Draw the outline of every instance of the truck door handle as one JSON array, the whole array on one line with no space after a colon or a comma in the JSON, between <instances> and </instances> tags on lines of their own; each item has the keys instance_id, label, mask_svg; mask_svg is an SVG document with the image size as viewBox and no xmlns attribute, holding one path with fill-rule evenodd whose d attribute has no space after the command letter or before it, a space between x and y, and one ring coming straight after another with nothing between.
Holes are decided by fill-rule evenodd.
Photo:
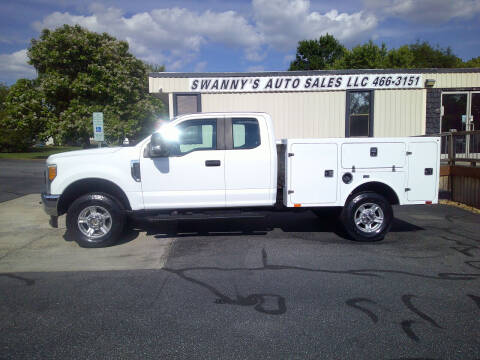
<instances>
[{"instance_id":1,"label":"truck door handle","mask_svg":"<svg viewBox=\"0 0 480 360\"><path fill-rule=\"evenodd\" d=\"M326 178L327 177L333 177L334 173L334 170L325 170L324 174Z\"/></svg>"},{"instance_id":2,"label":"truck door handle","mask_svg":"<svg viewBox=\"0 0 480 360\"><path fill-rule=\"evenodd\" d=\"M221 164L220 160L206 160L205 162L205 166L210 167L216 166L220 166Z\"/></svg>"},{"instance_id":3,"label":"truck door handle","mask_svg":"<svg viewBox=\"0 0 480 360\"><path fill-rule=\"evenodd\" d=\"M433 168L425 168L424 173L426 176L431 175L433 175Z\"/></svg>"}]
</instances>

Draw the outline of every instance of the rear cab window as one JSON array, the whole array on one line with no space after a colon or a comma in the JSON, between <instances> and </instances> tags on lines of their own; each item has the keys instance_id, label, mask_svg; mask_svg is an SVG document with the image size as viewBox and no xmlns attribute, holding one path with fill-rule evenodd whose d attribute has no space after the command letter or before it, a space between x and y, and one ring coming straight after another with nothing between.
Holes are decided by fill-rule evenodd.
<instances>
[{"instance_id":1,"label":"rear cab window","mask_svg":"<svg viewBox=\"0 0 480 360\"><path fill-rule=\"evenodd\" d=\"M233 149L252 149L258 147L261 143L259 124L257 119L253 118L232 118L232 129L233 145Z\"/></svg>"}]
</instances>

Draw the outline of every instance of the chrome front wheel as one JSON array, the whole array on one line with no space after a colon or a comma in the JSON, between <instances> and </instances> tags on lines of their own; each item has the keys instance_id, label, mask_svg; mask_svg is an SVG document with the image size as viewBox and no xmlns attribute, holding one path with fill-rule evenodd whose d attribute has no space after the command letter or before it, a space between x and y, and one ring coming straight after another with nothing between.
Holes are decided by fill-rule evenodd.
<instances>
[{"instance_id":1,"label":"chrome front wheel","mask_svg":"<svg viewBox=\"0 0 480 360\"><path fill-rule=\"evenodd\" d=\"M123 210L120 206L120 202L110 195L102 193L92 193L79 196L69 207L67 214L67 236L78 243L81 247L94 248L109 246L115 243L120 237L123 231L125 219L125 214Z\"/></svg>"},{"instance_id":2,"label":"chrome front wheel","mask_svg":"<svg viewBox=\"0 0 480 360\"><path fill-rule=\"evenodd\" d=\"M82 210L79 215L77 219L77 224L80 231L89 239L94 240L99 238L107 234L111 230L112 224L112 217L108 210L107 211L104 207L95 205L96 206L89 206Z\"/></svg>"}]
</instances>

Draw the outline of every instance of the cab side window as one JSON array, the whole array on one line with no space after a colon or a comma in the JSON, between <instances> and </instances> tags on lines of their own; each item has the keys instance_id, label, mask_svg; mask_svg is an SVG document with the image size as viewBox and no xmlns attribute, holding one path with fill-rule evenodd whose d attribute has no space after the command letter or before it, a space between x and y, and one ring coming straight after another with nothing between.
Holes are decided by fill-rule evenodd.
<instances>
[{"instance_id":1,"label":"cab side window","mask_svg":"<svg viewBox=\"0 0 480 360\"><path fill-rule=\"evenodd\" d=\"M200 120L189 120L182 123L177 126L179 133L178 143L174 144L176 148L174 152L179 155L183 155L193 151L206 150L217 150L217 123L216 119L202 119Z\"/></svg>"},{"instance_id":2,"label":"cab side window","mask_svg":"<svg viewBox=\"0 0 480 360\"><path fill-rule=\"evenodd\" d=\"M252 149L257 147L261 144L260 135L259 125L257 119L249 118L233 118L232 123L233 149Z\"/></svg>"}]
</instances>

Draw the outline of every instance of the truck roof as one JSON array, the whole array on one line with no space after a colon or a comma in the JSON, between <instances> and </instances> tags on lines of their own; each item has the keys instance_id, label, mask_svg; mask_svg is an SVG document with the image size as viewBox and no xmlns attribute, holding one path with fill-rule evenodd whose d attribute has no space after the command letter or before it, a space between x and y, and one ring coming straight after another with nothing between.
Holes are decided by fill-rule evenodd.
<instances>
[{"instance_id":1,"label":"truck roof","mask_svg":"<svg viewBox=\"0 0 480 360\"><path fill-rule=\"evenodd\" d=\"M222 116L234 116L243 115L241 116L250 115L263 115L270 116L269 114L265 112L245 111L239 111L235 112L205 112L189 113L175 116L172 120L172 121L185 117L194 117L217 116L215 117Z\"/></svg>"}]
</instances>

